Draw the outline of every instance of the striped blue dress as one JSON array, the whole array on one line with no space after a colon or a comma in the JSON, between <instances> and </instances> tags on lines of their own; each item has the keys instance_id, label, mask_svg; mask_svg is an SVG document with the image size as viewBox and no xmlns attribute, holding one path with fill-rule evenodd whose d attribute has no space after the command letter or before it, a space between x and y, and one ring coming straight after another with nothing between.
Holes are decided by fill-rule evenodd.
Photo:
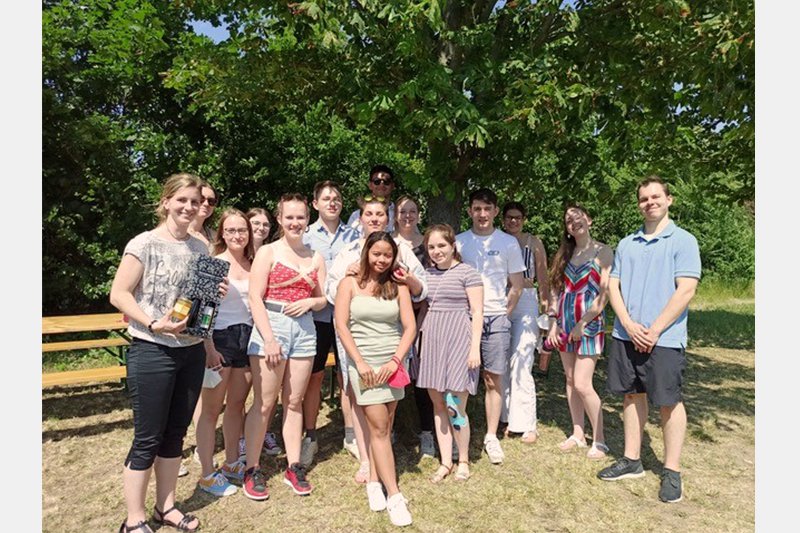
<instances>
[{"instance_id":1,"label":"striped blue dress","mask_svg":"<svg viewBox=\"0 0 800 533\"><path fill-rule=\"evenodd\" d=\"M472 333L467 288L483 285L481 277L474 268L464 263L460 263L445 271L432 267L427 269L428 293L428 311L419 328L420 363L417 387L433 389L443 393L447 391L476 393L479 376L479 368L470 370L467 366Z\"/></svg>"}]
</instances>

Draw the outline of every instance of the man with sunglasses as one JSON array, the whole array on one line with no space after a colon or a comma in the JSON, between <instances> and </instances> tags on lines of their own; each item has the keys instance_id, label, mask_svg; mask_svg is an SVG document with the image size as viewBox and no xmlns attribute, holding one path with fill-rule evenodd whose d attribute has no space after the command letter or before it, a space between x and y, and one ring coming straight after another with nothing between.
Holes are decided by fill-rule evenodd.
<instances>
[{"instance_id":1,"label":"man with sunglasses","mask_svg":"<svg viewBox=\"0 0 800 533\"><path fill-rule=\"evenodd\" d=\"M393 172L388 166L380 164L372 167L369 174L369 179L368 186L372 194L364 198L368 201L374 198L381 202L386 202L388 205L388 224L385 231L391 234L394 230L395 214L395 205L390 198L395 186ZM361 210L357 209L351 215L348 220L347 225L356 229L359 233L363 235L363 228L361 222Z\"/></svg>"}]
</instances>

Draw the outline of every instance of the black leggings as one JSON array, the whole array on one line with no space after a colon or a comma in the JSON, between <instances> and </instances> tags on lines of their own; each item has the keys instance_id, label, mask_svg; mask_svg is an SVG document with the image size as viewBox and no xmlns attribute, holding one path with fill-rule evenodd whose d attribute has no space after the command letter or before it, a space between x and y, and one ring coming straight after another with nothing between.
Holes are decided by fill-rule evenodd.
<instances>
[{"instance_id":1,"label":"black leggings","mask_svg":"<svg viewBox=\"0 0 800 533\"><path fill-rule=\"evenodd\" d=\"M182 456L183 441L200 393L203 380L205 364L205 349L202 343L186 347L170 347L134 338L127 354L127 385L134 417L134 439L124 464L132 470L148 470L153 464L156 457L173 458Z\"/></svg>"},{"instance_id":2,"label":"black leggings","mask_svg":"<svg viewBox=\"0 0 800 533\"><path fill-rule=\"evenodd\" d=\"M434 431L434 422L433 405L427 389L417 387L415 382L414 387L414 394L415 402L419 418L421 431Z\"/></svg>"}]
</instances>

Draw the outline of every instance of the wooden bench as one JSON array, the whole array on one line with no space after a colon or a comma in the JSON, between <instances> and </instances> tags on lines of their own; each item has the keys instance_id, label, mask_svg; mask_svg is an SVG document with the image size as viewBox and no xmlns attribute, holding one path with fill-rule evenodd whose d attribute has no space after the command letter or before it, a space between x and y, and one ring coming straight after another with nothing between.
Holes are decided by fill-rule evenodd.
<instances>
[{"instance_id":1,"label":"wooden bench","mask_svg":"<svg viewBox=\"0 0 800 533\"><path fill-rule=\"evenodd\" d=\"M126 334L127 325L121 313L108 313L46 317L42 317L42 335L52 336L61 334L94 332L105 333L106 337L84 340L50 341L42 341L42 352L72 351L102 348L116 357L119 362L119 366L71 371L47 373L42 375L42 386L45 387L122 379L126 377L125 358L126 350L129 345L129 340Z\"/></svg>"}]
</instances>

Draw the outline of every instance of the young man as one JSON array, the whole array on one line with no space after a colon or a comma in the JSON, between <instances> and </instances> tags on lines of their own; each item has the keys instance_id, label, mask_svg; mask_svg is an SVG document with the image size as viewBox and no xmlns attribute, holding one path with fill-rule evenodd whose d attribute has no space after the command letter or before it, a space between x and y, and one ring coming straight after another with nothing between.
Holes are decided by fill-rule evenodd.
<instances>
[{"instance_id":1,"label":"young man","mask_svg":"<svg viewBox=\"0 0 800 533\"><path fill-rule=\"evenodd\" d=\"M391 195L395 186L393 171L387 165L374 165L370 171L368 185L372 197L383 198L388 205L388 222L385 231L389 233L393 233L395 218L395 205L391 200ZM363 229L361 221L361 209L356 209L349 218L347 224L351 227L355 229L361 234L363 234Z\"/></svg>"},{"instance_id":2,"label":"young man","mask_svg":"<svg viewBox=\"0 0 800 533\"><path fill-rule=\"evenodd\" d=\"M497 436L502 403L502 379L508 367L511 336L509 316L513 311L522 293L524 265L521 249L516 238L494 227L494 220L499 212L496 195L490 190L483 188L470 193L468 213L472 220L472 228L457 235L457 247L463 261L476 269L481 275L484 285L484 320L481 344L481 354L483 374L486 391L485 404L487 431L484 441L484 448L492 464L503 463L504 455Z\"/></svg>"},{"instance_id":3,"label":"young man","mask_svg":"<svg viewBox=\"0 0 800 533\"><path fill-rule=\"evenodd\" d=\"M616 315L609 358L607 387L609 392L624 395L623 412L625 450L623 457L597 474L600 479L610 481L644 476L640 453L643 431L648 414L648 401L659 407L665 452L659 497L662 502L679 502L682 498L682 484L680 474L680 456L686 429L686 413L682 399L683 372L686 366L685 349L687 342L687 308L694 294L701 275L701 263L698 245L694 236L677 226L669 217L669 208L673 200L668 187L658 176L650 176L637 185L638 206L645 225L619 242L610 277L609 298Z\"/></svg>"},{"instance_id":4,"label":"young man","mask_svg":"<svg viewBox=\"0 0 800 533\"><path fill-rule=\"evenodd\" d=\"M309 226L303 238L304 243L312 250L320 253L324 258L327 271L331 268L334 259L347 244L358 239L358 231L341 222L342 198L340 187L332 181L323 181L316 184L313 191L313 208L318 211L318 220ZM305 436L302 442L300 461L305 467L310 465L318 448L316 436L316 423L321 403L321 390L325 367L329 351L333 349L338 367L339 357L336 345L332 317L333 306L329 304L323 309L313 313L317 339L316 344L316 352L311 375L303 402ZM344 448L358 459L358 450L355 440L348 395L340 394L345 429ZM342 385L340 376L339 385L341 391Z\"/></svg>"}]
</instances>

